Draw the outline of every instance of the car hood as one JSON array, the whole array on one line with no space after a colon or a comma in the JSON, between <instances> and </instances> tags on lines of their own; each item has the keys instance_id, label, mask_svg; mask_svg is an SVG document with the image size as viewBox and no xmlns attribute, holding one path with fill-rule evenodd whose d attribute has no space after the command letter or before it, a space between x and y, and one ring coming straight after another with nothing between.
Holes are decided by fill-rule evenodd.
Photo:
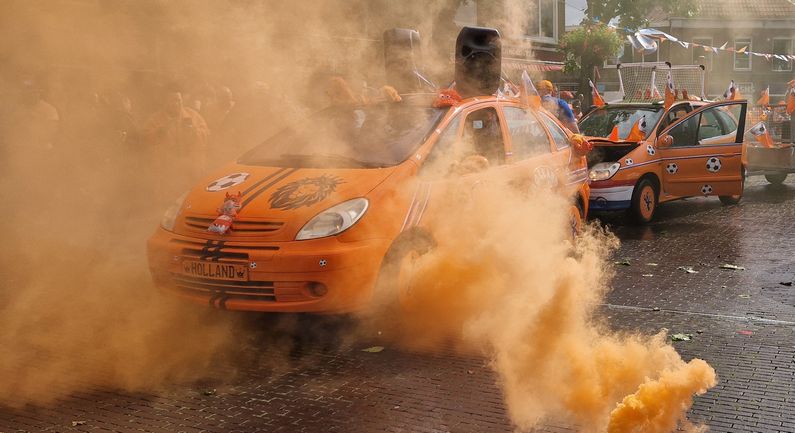
<instances>
[{"instance_id":1,"label":"car hood","mask_svg":"<svg viewBox=\"0 0 795 433\"><path fill-rule=\"evenodd\" d=\"M330 207L350 199L365 196L394 172L395 168L300 168L251 166L232 164L208 177L191 190L184 201L176 226L177 233L192 236L199 234L206 239L240 239L276 241L293 240L298 231L314 216ZM233 222L233 229L223 236L208 232L207 228L219 214L218 210L223 204L227 194L235 195L240 193L240 208Z\"/></svg>"}]
</instances>

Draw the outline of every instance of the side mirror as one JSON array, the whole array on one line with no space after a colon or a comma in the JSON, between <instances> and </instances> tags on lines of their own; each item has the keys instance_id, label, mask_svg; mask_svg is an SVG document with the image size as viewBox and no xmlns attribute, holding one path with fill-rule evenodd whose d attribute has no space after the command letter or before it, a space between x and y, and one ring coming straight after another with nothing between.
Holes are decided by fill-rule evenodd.
<instances>
[{"instance_id":1,"label":"side mirror","mask_svg":"<svg viewBox=\"0 0 795 433\"><path fill-rule=\"evenodd\" d=\"M657 139L656 143L657 147L661 148L665 148L669 147L674 144L673 143L673 137L667 134L663 135Z\"/></svg>"}]
</instances>

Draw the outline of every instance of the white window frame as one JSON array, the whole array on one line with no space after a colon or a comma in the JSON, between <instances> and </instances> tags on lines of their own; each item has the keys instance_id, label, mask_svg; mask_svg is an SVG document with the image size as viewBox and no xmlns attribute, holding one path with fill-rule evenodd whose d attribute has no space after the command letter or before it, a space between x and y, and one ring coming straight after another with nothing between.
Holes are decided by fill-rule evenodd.
<instances>
[{"instance_id":1,"label":"white window frame","mask_svg":"<svg viewBox=\"0 0 795 433\"><path fill-rule=\"evenodd\" d=\"M538 13L534 14L538 24L539 34L533 35L525 34L525 39L540 42L545 42L553 44L557 43L559 39L559 27L558 23L559 19L559 6L560 0L553 0L554 7L553 8L553 37L551 38L544 36L540 36L541 28L541 21L540 6L541 0L534 0L536 3Z\"/></svg>"},{"instance_id":2,"label":"white window frame","mask_svg":"<svg viewBox=\"0 0 795 433\"><path fill-rule=\"evenodd\" d=\"M714 57L714 53L711 51L707 52L701 47L696 47L691 45L692 52L691 53L692 64L697 65L702 63L697 62L697 56L695 56L697 50L704 55L705 59L704 65L707 71L710 72L713 70ZM696 43L709 46L713 46L713 38L710 36L694 36L691 40ZM707 43L701 43L705 41L710 41Z\"/></svg>"},{"instance_id":3,"label":"white window frame","mask_svg":"<svg viewBox=\"0 0 795 433\"><path fill-rule=\"evenodd\" d=\"M787 69L776 69L777 62L784 62L775 58L772 59L771 72L791 72L793 69L792 65L792 61L785 62ZM773 37L771 40L771 49L775 41L780 40L789 41L789 53L781 53L773 52L773 54L780 54L789 55L793 54L793 38L783 37Z\"/></svg>"},{"instance_id":4,"label":"white window frame","mask_svg":"<svg viewBox=\"0 0 795 433\"><path fill-rule=\"evenodd\" d=\"M737 50L738 40L746 40L748 41L747 45L746 53L733 53L732 63L733 71L752 71L753 67L753 59L751 55L745 54L753 50L753 38L750 36L736 36L733 41L735 50ZM737 68L736 63L738 56L744 56L748 61L748 68ZM745 46L746 44L744 41L739 44Z\"/></svg>"}]
</instances>

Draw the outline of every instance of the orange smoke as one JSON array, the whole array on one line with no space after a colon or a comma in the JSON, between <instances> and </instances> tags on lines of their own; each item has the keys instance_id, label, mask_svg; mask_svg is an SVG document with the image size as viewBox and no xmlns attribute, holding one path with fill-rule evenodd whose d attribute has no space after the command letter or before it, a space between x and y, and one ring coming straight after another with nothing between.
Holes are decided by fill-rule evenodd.
<instances>
[{"instance_id":1,"label":"orange smoke","mask_svg":"<svg viewBox=\"0 0 795 433\"><path fill-rule=\"evenodd\" d=\"M499 377L510 419L521 430L528 430L548 419L565 419L595 431L625 431L670 432L684 419L694 393L702 393L715 384L715 371L700 359L686 365L662 332L656 335L626 334L613 331L595 315L606 294L611 273L607 258L619 243L615 237L597 226L589 226L574 244L568 241L568 199L546 192L527 195L495 186L476 190L466 203L450 206L450 218L438 231L438 247L417 262L418 272L408 298L409 309L401 323L403 345L424 349L453 341L464 351L486 353Z\"/></svg>"},{"instance_id":2,"label":"orange smoke","mask_svg":"<svg viewBox=\"0 0 795 433\"><path fill-rule=\"evenodd\" d=\"M666 371L656 380L648 380L642 384L636 393L628 396L613 410L608 428L608 433L649 432L669 432L675 430L678 421L686 422L682 416L692 406L692 394L701 395L717 384L715 372L707 363L698 358L673 370ZM689 431L696 431L697 427L687 424Z\"/></svg>"}]
</instances>

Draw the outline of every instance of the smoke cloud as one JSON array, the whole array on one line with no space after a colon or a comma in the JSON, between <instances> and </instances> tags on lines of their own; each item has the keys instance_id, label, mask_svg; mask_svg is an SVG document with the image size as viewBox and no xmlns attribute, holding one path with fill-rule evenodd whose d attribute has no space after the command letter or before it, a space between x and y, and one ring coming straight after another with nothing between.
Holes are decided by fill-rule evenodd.
<instances>
[{"instance_id":1,"label":"smoke cloud","mask_svg":"<svg viewBox=\"0 0 795 433\"><path fill-rule=\"evenodd\" d=\"M210 168L219 166L277 130L328 104L323 83L332 76L343 76L354 90L383 83L380 34L389 27L417 28L422 35L426 70L437 83L450 81L451 53L457 29L453 19L460 2L395 2L383 0L343 2L209 1L116 1L104 2L7 0L0 7L0 95L0 187L5 205L6 246L0 252L0 348L0 404L50 403L83 387L106 386L130 390L154 389L213 376L215 366L230 363L248 326L242 318L198 309L157 293L147 272L144 245L167 205ZM528 195L491 183L472 192L465 200L444 202L437 235L438 247L418 258L415 288L394 337L410 350L430 350L441 342L454 344L463 352L485 354L497 373L511 419L523 431L548 418L563 417L594 431L670 431L683 420L693 396L715 385L715 372L700 359L685 363L661 334L650 336L616 333L595 314L609 287L610 272L605 260L619 242L603 229L593 225L574 243L568 241L568 198L538 191ZM207 153L203 167L174 164L181 156L145 136L146 126L169 92L179 88L187 105L203 112L221 101L222 87L232 88L238 113L222 129L209 122L207 147L189 150ZM20 122L18 112L37 94L55 107L59 115ZM501 6L505 16L503 34L511 34L529 17L521 2L509 1ZM362 321L363 333L372 331L382 323ZM277 338L267 342L289 350L290 343Z\"/></svg>"},{"instance_id":2,"label":"smoke cloud","mask_svg":"<svg viewBox=\"0 0 795 433\"><path fill-rule=\"evenodd\" d=\"M634 432L671 432L679 425L691 427L684 418L695 394L702 394L716 383L715 370L699 359L685 363L669 343L665 331L653 336L615 332L596 313L609 288L610 270L609 253L618 246L617 238L596 225L591 225L572 245L568 240L568 199L548 192L533 192L529 197L514 190L494 185L477 190L463 203L451 203L448 215L454 215L439 232L438 247L418 260L409 311L403 319L398 338L408 347L422 351L453 340L463 351L485 353L498 375L510 417L520 431L527 431L547 419L569 419L585 431Z\"/></svg>"}]
</instances>

